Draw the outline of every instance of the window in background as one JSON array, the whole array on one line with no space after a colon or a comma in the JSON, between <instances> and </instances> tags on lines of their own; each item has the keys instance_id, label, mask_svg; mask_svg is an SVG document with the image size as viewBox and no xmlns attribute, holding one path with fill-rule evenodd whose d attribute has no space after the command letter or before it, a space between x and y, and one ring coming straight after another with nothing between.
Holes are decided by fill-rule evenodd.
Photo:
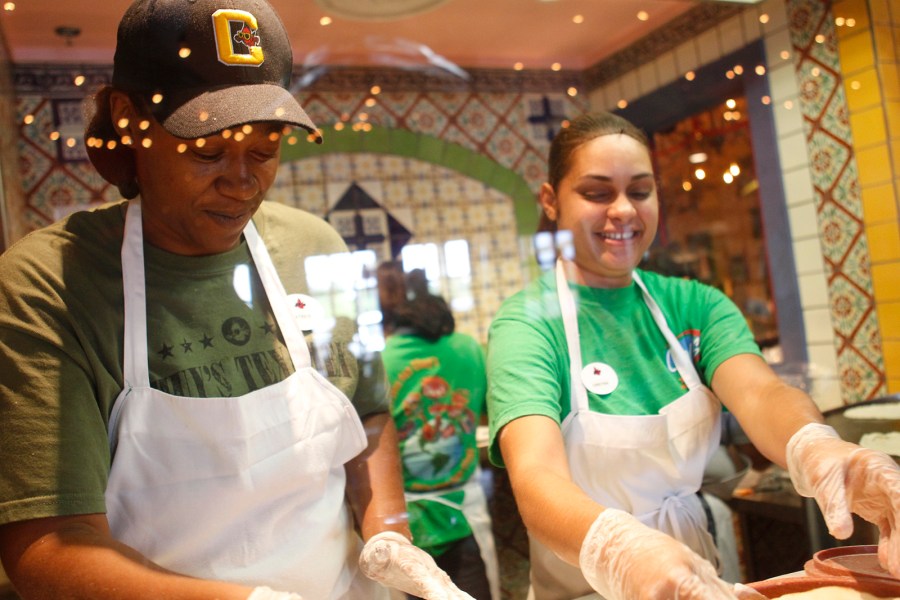
<instances>
[{"instance_id":1,"label":"window in background","mask_svg":"<svg viewBox=\"0 0 900 600\"><path fill-rule=\"evenodd\" d=\"M471 264L468 241L460 239L447 241L441 245L433 243L405 245L401 253L403 270L407 272L417 269L423 269L429 282L430 292L444 296L454 313L471 311L474 307Z\"/></svg>"},{"instance_id":2,"label":"window in background","mask_svg":"<svg viewBox=\"0 0 900 600\"><path fill-rule=\"evenodd\" d=\"M643 267L668 274L696 279L720 289L734 301L745 315L757 341L764 348L778 343L778 328L771 290L768 260L746 103L744 97L735 97L713 108L685 118L670 128L653 133L654 159L660 183L660 231Z\"/></svg>"}]
</instances>

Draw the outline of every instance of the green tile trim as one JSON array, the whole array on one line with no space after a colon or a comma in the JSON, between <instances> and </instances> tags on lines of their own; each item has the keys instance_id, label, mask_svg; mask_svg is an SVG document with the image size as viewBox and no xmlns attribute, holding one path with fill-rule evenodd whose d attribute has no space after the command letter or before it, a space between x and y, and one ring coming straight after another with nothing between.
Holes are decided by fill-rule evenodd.
<instances>
[{"instance_id":1,"label":"green tile trim","mask_svg":"<svg viewBox=\"0 0 900 600\"><path fill-rule=\"evenodd\" d=\"M373 126L369 132L354 131L348 127L340 131L331 129L323 131L324 143L320 144L311 143L302 138L291 146L286 138L282 144L281 162L290 162L331 153L353 153L357 152L378 153L414 158L444 167L481 182L512 198L518 235L532 236L536 229L539 215L535 196L522 176L485 156L458 144L448 142L432 136L406 130Z\"/></svg>"}]
</instances>

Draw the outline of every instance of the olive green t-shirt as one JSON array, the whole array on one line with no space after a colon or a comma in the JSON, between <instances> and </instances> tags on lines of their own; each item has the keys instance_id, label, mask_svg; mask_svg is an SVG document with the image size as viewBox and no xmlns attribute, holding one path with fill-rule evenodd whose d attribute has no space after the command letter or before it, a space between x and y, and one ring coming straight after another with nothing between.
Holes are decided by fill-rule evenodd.
<instances>
[{"instance_id":1,"label":"olive green t-shirt","mask_svg":"<svg viewBox=\"0 0 900 600\"><path fill-rule=\"evenodd\" d=\"M121 251L126 201L79 213L23 238L0 256L0 456L0 523L59 515L105 512L104 494L111 461L107 427L112 407L123 386L123 301ZM149 367L152 388L187 397L228 397L242 395L286 378L294 369L245 242L227 253L204 257L187 257L171 254L145 244ZM355 315L331 314L328 298L321 298L321 321L330 326L306 334L314 365L351 399L361 417L388 409L384 371L377 354L365 353L365 360L354 355ZM264 202L253 219L288 294L310 294L306 279L305 258L347 252L342 239L327 223L308 213L273 202Z\"/></svg>"}]
</instances>

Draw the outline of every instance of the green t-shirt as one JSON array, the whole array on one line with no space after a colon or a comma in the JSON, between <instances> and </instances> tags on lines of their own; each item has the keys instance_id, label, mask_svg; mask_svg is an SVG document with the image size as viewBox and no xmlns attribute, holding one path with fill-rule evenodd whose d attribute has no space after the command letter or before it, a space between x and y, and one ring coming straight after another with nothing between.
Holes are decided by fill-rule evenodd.
<instances>
[{"instance_id":1,"label":"green t-shirt","mask_svg":"<svg viewBox=\"0 0 900 600\"><path fill-rule=\"evenodd\" d=\"M25 237L0 256L0 422L4 423L0 437L0 523L59 515L105 512L104 492L111 463L107 427L113 403L123 387L123 292L120 254L127 203L121 202L77 214ZM183 257L145 245L150 385L172 394L193 397L238 396L281 380L294 370L247 247L244 242L227 253L204 257ZM308 294L304 258L347 251L342 239L326 222L306 212L265 201L253 219L288 294ZM352 400L360 416L387 411L386 386L379 356L368 354L366 363L349 352L355 336L355 315L327 315L335 324L324 336L306 335L316 366Z\"/></svg>"},{"instance_id":2,"label":"green t-shirt","mask_svg":"<svg viewBox=\"0 0 900 600\"><path fill-rule=\"evenodd\" d=\"M487 404L490 426L490 458L495 465L503 464L496 438L498 431L513 419L529 415L544 415L560 423L570 411L570 363L557 293L554 269L550 270L524 290L506 299L490 326L487 357L489 388ZM685 393L686 388L674 366L667 343L643 300L639 286L633 283L626 288L602 289L570 284L576 304L583 366L596 362L609 364L618 374L618 386L608 395L600 395L587 391L591 410L611 414L634 415L655 414L663 407ZM664 315L671 330L684 348L689 349L700 377L708 385L717 367L731 356L747 353L761 355L744 318L735 305L718 289L696 282L639 270L640 276Z\"/></svg>"},{"instance_id":3,"label":"green t-shirt","mask_svg":"<svg viewBox=\"0 0 900 600\"><path fill-rule=\"evenodd\" d=\"M469 480L477 467L476 427L484 410L486 386L485 364L481 347L472 337L461 333L453 333L433 342L417 336L396 333L388 338L382 354L390 387L391 412L398 430L405 488L411 492L429 492L458 486ZM416 545L439 556L450 543L471 535L472 530L460 511L434 501L422 500L409 503L410 525ZM462 503L463 492L455 491L444 495L449 502Z\"/></svg>"}]
</instances>

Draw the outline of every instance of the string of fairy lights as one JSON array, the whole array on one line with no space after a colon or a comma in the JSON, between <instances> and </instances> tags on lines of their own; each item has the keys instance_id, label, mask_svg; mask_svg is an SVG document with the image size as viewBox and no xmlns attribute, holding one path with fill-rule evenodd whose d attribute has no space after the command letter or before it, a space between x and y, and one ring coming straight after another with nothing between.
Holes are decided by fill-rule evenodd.
<instances>
[{"instance_id":1,"label":"string of fairy lights","mask_svg":"<svg viewBox=\"0 0 900 600\"><path fill-rule=\"evenodd\" d=\"M369 110L376 106L382 87L377 85L372 85L361 109L355 114L343 113L332 126L337 131L348 129L357 132L370 132L373 128ZM53 130L47 134L51 141L60 142L71 148L79 142L76 136L64 136L60 130ZM744 75L747 69L742 65L735 65L722 75L730 79ZM834 20L835 26L851 28L856 26L856 19L838 16ZM84 142L90 146L115 146L124 140L101 140L91 139ZM575 14L570 18L574 26L581 26L589 22L583 14ZM72 81L73 86L77 88L83 87L87 79L83 74L74 74ZM761 63L752 67L752 73L761 77L767 75L767 67ZM18 5L12 0L8 0L2 4L4 12L14 12ZM286 135L286 142L292 146L304 138L292 133ZM635 13L635 18L640 21L649 21L650 15L646 10L640 10ZM334 23L334 18L326 15L319 19L320 26L327 27ZM694 82L697 76L695 70L688 70L682 76L687 82ZM34 125L36 116L30 113L23 116L23 125ZM629 99L622 97L614 105L623 110L629 106ZM779 54L779 58L786 61L792 58L792 52L788 49L783 49ZM577 96L580 90L575 86L569 86L566 90L566 94L571 97ZM848 84L852 90L858 90L863 86L859 80L851 80ZM770 22L770 15L763 13L758 16L760 24L765 25ZM523 62L517 61L512 66L513 71L521 71L527 68ZM562 71L563 65L559 62L554 62L549 65L550 71ZM773 102L771 96L765 95L760 98L760 102L765 105L769 105ZM787 99L783 103L785 110L794 109L794 100ZM816 43L822 44L826 42L826 37L819 33L815 38ZM307 141L316 141L320 133L313 133L306 136ZM70 46L77 34L66 36L60 33L65 39ZM180 55L185 59L190 53L190 48L183 48ZM739 114L725 115L725 118L741 119ZM811 75L815 77L819 75L817 68L812 68ZM543 65L531 68L548 68ZM72 29L65 27L61 27L57 30ZM157 98L153 102L159 102L162 98Z\"/></svg>"}]
</instances>

